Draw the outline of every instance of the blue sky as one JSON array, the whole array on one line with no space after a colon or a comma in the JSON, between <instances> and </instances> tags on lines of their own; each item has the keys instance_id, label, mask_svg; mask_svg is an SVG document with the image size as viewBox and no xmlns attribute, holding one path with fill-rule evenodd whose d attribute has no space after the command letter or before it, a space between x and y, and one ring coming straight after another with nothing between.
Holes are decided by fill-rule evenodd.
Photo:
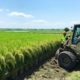
<instances>
[{"instance_id":1,"label":"blue sky","mask_svg":"<svg viewBox=\"0 0 80 80\"><path fill-rule=\"evenodd\" d=\"M75 24L79 24L80 22L80 0L0 0L0 28L59 28L70 27L74 25Z\"/></svg>"}]
</instances>

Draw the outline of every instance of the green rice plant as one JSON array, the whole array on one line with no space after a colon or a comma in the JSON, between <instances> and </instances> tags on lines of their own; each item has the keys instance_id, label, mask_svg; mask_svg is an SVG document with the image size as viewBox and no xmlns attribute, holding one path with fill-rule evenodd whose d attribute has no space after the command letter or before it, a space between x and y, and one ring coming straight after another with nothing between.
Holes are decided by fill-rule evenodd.
<instances>
[{"instance_id":1,"label":"green rice plant","mask_svg":"<svg viewBox=\"0 0 80 80\"><path fill-rule=\"evenodd\" d=\"M4 56L0 54L0 74L5 71L6 67L5 57Z\"/></svg>"},{"instance_id":2,"label":"green rice plant","mask_svg":"<svg viewBox=\"0 0 80 80\"><path fill-rule=\"evenodd\" d=\"M30 52L32 52L28 49L24 49L26 48L22 49L21 50L24 56L24 66L25 64L27 69L30 65L31 67L33 63L33 59L32 56Z\"/></svg>"},{"instance_id":3,"label":"green rice plant","mask_svg":"<svg viewBox=\"0 0 80 80\"><path fill-rule=\"evenodd\" d=\"M16 50L12 53L15 58L16 64L15 63L15 68L20 68L24 63L24 56L21 51L22 50Z\"/></svg>"},{"instance_id":4,"label":"green rice plant","mask_svg":"<svg viewBox=\"0 0 80 80\"><path fill-rule=\"evenodd\" d=\"M14 69L15 69L15 65L16 63L15 58L11 52L7 52L9 53L6 53L4 57L5 57L6 67L7 70L10 71Z\"/></svg>"},{"instance_id":5,"label":"green rice plant","mask_svg":"<svg viewBox=\"0 0 80 80\"><path fill-rule=\"evenodd\" d=\"M1 76L5 75L9 75L11 72L12 76L11 74L10 76L14 77L15 75L13 74L18 73L18 71L31 68L32 67L36 67L33 65L38 65L40 62L45 60L52 56L56 55L55 54L56 49L60 46L60 42L61 38L63 38L61 34L45 34L37 33L33 34L33 33L15 32L0 32L0 74Z\"/></svg>"}]
</instances>

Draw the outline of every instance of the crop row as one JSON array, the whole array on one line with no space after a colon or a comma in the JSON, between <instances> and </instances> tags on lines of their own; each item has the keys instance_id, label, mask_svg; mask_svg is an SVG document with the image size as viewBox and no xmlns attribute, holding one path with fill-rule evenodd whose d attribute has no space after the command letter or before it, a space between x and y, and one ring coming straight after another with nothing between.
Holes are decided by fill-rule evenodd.
<instances>
[{"instance_id":1,"label":"crop row","mask_svg":"<svg viewBox=\"0 0 80 80\"><path fill-rule=\"evenodd\" d=\"M24 70L25 68L27 70L31 67L35 65L37 65L41 62L47 59L51 56L54 56L54 54L57 48L59 47L60 43L61 42L52 42L50 43L49 41L48 43L37 45L39 46L34 46L34 45L31 47L32 46L28 47L30 46L26 47L23 47L18 50L19 49L14 50L11 52L8 51L5 55L4 53L0 54L0 79L4 80L4 78L9 77L9 76L15 78L15 75L16 77L19 73L20 72Z\"/></svg>"},{"instance_id":2,"label":"crop row","mask_svg":"<svg viewBox=\"0 0 80 80\"><path fill-rule=\"evenodd\" d=\"M9 77L9 76L14 78L16 76L20 74L22 72L26 70L24 69L28 70L35 65L41 64L39 63L42 62L51 56L54 56L55 50L56 52L57 47L59 47L60 43L59 41L63 38L62 34L50 34L34 33L34 34L30 32L31 33L21 32L0 32L0 79L1 80L1 79L4 80L3 78ZM10 80L12 80L11 78ZM59 42L56 42L57 41Z\"/></svg>"}]
</instances>

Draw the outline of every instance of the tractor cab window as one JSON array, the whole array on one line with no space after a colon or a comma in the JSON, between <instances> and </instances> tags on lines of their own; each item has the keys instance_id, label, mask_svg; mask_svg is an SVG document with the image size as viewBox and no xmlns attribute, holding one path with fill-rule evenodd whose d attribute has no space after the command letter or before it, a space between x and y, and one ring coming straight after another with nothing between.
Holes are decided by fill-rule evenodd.
<instances>
[{"instance_id":1,"label":"tractor cab window","mask_svg":"<svg viewBox=\"0 0 80 80\"><path fill-rule=\"evenodd\" d=\"M76 29L75 27L73 39L73 44L78 44L76 43L80 42L80 27L77 27Z\"/></svg>"}]
</instances>

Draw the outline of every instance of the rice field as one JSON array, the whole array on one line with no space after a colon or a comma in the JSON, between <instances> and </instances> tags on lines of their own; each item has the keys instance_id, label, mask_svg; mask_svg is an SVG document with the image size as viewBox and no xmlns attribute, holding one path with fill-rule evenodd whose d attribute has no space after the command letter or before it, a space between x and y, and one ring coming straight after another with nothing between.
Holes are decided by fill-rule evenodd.
<instances>
[{"instance_id":1,"label":"rice field","mask_svg":"<svg viewBox=\"0 0 80 80\"><path fill-rule=\"evenodd\" d=\"M35 64L37 64L42 61L50 57L51 55L52 57L59 46L61 41L62 38L63 40L63 38L62 34L54 34L50 33L52 34L48 33L50 34L46 33L47 34L40 33L24 32L0 32L0 79L4 80L3 78L6 76L10 76L8 75L15 77L13 76L17 75L17 72L25 68L28 69L30 68L28 67L32 67Z\"/></svg>"}]
</instances>

